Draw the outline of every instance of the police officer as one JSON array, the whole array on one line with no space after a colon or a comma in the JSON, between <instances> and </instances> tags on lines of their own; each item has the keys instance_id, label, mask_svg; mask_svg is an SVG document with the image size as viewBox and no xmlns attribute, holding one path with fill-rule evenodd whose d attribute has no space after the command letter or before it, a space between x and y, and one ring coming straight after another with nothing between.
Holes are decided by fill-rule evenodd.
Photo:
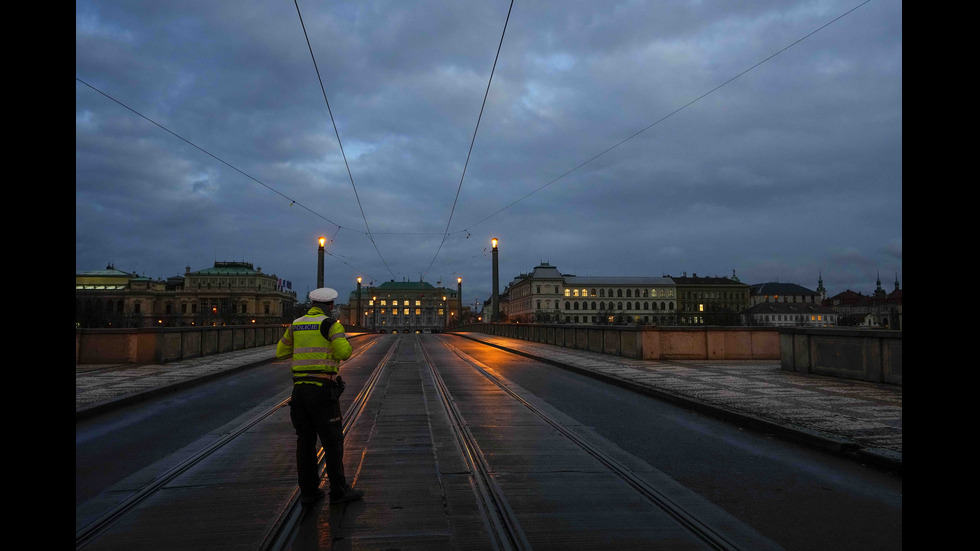
<instances>
[{"instance_id":1,"label":"police officer","mask_svg":"<svg viewBox=\"0 0 980 551\"><path fill-rule=\"evenodd\" d=\"M331 503L341 503L361 499L364 491L350 487L346 482L343 465L343 442L342 419L339 398L346 385L338 373L340 362L348 359L353 351L341 323L329 317L338 294L336 290L329 288L320 288L308 293L312 304L306 315L296 319L277 344L276 359L292 359L291 370L294 384L290 404L290 416L297 435L296 461L302 505L312 504L325 496L317 470L316 442L319 437L325 456Z\"/></svg>"}]
</instances>

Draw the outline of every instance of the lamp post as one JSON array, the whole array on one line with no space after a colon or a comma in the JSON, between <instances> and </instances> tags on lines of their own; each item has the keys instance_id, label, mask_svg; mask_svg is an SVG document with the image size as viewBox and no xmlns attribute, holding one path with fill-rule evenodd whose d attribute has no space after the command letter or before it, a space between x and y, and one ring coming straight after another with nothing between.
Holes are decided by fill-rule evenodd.
<instances>
[{"instance_id":1,"label":"lamp post","mask_svg":"<svg viewBox=\"0 0 980 551\"><path fill-rule=\"evenodd\" d=\"M361 285L362 279L359 275L357 278L357 322L359 322L355 325L362 326L365 325L359 321L361 321Z\"/></svg>"},{"instance_id":2,"label":"lamp post","mask_svg":"<svg viewBox=\"0 0 980 551\"><path fill-rule=\"evenodd\" d=\"M492 238L492 290L491 313L491 322L495 322L499 320L499 310L498 312L499 300L498 265L498 238Z\"/></svg>"},{"instance_id":3,"label":"lamp post","mask_svg":"<svg viewBox=\"0 0 980 551\"><path fill-rule=\"evenodd\" d=\"M446 301L446 296L441 297L443 301L444 323L443 330L445 331L447 328L447 317L448 305Z\"/></svg>"},{"instance_id":4,"label":"lamp post","mask_svg":"<svg viewBox=\"0 0 980 551\"><path fill-rule=\"evenodd\" d=\"M322 288L324 285L324 248L326 239L325 236L320 236L318 240L319 245L318 250L318 258L317 283L317 288Z\"/></svg>"},{"instance_id":5,"label":"lamp post","mask_svg":"<svg viewBox=\"0 0 980 551\"><path fill-rule=\"evenodd\" d=\"M373 306L372 325L372 329L376 331L377 329L377 313L378 307L377 300L377 296L373 296L372 301Z\"/></svg>"},{"instance_id":6,"label":"lamp post","mask_svg":"<svg viewBox=\"0 0 980 551\"><path fill-rule=\"evenodd\" d=\"M457 325L458 324L462 323L462 302L461 281L461 277L457 277L458 290L457 296L458 300L458 310L459 316L456 320Z\"/></svg>"}]
</instances>

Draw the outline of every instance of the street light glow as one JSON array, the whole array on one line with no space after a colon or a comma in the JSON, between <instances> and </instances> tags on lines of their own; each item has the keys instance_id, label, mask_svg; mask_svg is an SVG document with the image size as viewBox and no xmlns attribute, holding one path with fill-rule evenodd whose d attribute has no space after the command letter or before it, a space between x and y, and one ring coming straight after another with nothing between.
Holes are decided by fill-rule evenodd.
<instances>
[{"instance_id":1,"label":"street light glow","mask_svg":"<svg viewBox=\"0 0 980 551\"><path fill-rule=\"evenodd\" d=\"M496 249L498 245L498 239L496 238L492 238L492 248Z\"/></svg>"},{"instance_id":2,"label":"street light glow","mask_svg":"<svg viewBox=\"0 0 980 551\"><path fill-rule=\"evenodd\" d=\"M318 239L319 247L322 248L325 246L325 242L326 240L325 236L320 236Z\"/></svg>"}]
</instances>

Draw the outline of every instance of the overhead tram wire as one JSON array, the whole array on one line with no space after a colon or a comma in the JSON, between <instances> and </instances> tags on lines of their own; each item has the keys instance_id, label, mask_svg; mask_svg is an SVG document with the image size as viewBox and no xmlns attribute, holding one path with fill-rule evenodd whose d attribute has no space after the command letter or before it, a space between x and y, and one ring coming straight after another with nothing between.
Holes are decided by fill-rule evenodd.
<instances>
[{"instance_id":1,"label":"overhead tram wire","mask_svg":"<svg viewBox=\"0 0 980 551\"><path fill-rule=\"evenodd\" d=\"M350 182L364 222L368 237L376 250L382 262L393 277L394 274L388 265L376 243L369 226L364 212L344 150L334 117L332 113L319 70L298 4L298 0L294 0L294 2L301 25L311 56L323 96L335 133L342 156L349 176Z\"/></svg>"},{"instance_id":2,"label":"overhead tram wire","mask_svg":"<svg viewBox=\"0 0 980 551\"><path fill-rule=\"evenodd\" d=\"M800 43L804 40L836 22L871 1L867 0L857 5L779 50L687 103L661 118L590 158L564 173L477 222L453 233L468 232L474 227L492 218L541 190L560 180L623 144L713 93Z\"/></svg>"},{"instance_id":3,"label":"overhead tram wire","mask_svg":"<svg viewBox=\"0 0 980 551\"><path fill-rule=\"evenodd\" d=\"M241 170L169 129L132 108L124 103L76 76L76 81L86 86L168 133L250 179L289 201L291 206L296 205L333 225L337 228L331 241L335 238L341 229L363 233L340 225L313 210L285 195L274 188ZM336 258L340 262L351 267L358 273L368 276L370 275L342 259L337 255L329 251L324 251L330 256Z\"/></svg>"},{"instance_id":4,"label":"overhead tram wire","mask_svg":"<svg viewBox=\"0 0 980 551\"><path fill-rule=\"evenodd\" d=\"M449 234L449 229L461 190L462 185L474 145L477 134L492 82L493 77L506 32L513 6L513 0L511 0L510 4L494 61L483 100L464 165L454 201L443 237L437 250L425 273L428 273L439 254Z\"/></svg>"},{"instance_id":5,"label":"overhead tram wire","mask_svg":"<svg viewBox=\"0 0 980 551\"><path fill-rule=\"evenodd\" d=\"M168 133L205 154L264 187L282 197L290 202L290 206L296 205L316 216L337 227L337 231L344 229L349 231L353 231L336 223L315 211L298 202L258 179L213 154L136 110L105 92L83 80L76 76L76 81L86 86Z\"/></svg>"}]
</instances>

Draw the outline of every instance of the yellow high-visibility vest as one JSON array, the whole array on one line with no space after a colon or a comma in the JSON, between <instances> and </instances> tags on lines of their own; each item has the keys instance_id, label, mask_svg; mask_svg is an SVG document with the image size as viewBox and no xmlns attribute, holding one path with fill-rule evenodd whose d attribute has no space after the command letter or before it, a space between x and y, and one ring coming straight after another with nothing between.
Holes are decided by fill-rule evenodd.
<instances>
[{"instance_id":1,"label":"yellow high-visibility vest","mask_svg":"<svg viewBox=\"0 0 980 551\"><path fill-rule=\"evenodd\" d=\"M350 357L352 348L347 340L343 325L334 321L328 331L328 338L324 338L321 332L321 324L330 319L318 308L311 308L306 315L295 320L277 344L277 359L292 358L291 369L295 384L310 383L323 385L312 377L305 381L301 380L311 375L336 374L339 370L340 362Z\"/></svg>"}]
</instances>

